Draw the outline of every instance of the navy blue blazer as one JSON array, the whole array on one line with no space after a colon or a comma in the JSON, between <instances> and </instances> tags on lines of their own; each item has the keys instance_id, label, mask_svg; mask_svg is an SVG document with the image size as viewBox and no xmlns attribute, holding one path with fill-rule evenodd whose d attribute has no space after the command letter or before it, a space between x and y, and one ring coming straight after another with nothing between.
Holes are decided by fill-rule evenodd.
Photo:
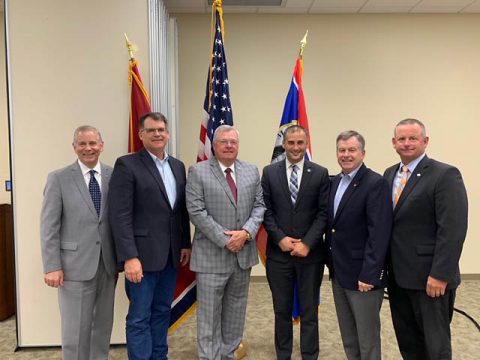
<instances>
[{"instance_id":1,"label":"navy blue blazer","mask_svg":"<svg viewBox=\"0 0 480 360\"><path fill-rule=\"evenodd\" d=\"M178 267L181 249L191 247L189 218L186 207L185 196L186 173L184 163L170 156L168 160L176 181L176 201L172 209L170 204L164 184L157 168L151 156L144 148L138 152L117 158L110 182L109 200L110 212L110 222L117 253L117 258L123 270L123 261L137 256L142 264L142 271L161 271L166 266L170 255L173 267Z\"/></svg>"},{"instance_id":2,"label":"navy blue blazer","mask_svg":"<svg viewBox=\"0 0 480 360\"><path fill-rule=\"evenodd\" d=\"M338 174L332 181L329 202L328 230L326 236L326 241L328 249L328 263L330 275L336 278L340 285L345 289L358 290L358 281L373 285L377 288L381 288L387 286L386 255L390 238L392 223L392 204L390 188L385 178L371 170L363 164L347 188L341 200L335 217L333 216L334 210L334 198L342 176Z\"/></svg>"}]
</instances>

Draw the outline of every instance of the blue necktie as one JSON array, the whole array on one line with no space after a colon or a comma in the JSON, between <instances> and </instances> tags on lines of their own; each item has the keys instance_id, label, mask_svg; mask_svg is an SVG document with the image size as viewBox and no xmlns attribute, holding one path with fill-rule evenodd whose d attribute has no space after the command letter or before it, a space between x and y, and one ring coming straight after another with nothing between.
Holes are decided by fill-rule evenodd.
<instances>
[{"instance_id":1,"label":"blue necktie","mask_svg":"<svg viewBox=\"0 0 480 360\"><path fill-rule=\"evenodd\" d=\"M99 216L100 212L101 202L101 194L100 187L95 177L95 170L90 170L89 172L90 174L89 191L95 208L98 216Z\"/></svg>"},{"instance_id":2,"label":"blue necktie","mask_svg":"<svg viewBox=\"0 0 480 360\"><path fill-rule=\"evenodd\" d=\"M297 199L298 193L298 182L297 167L296 165L292 165L292 172L290 178L290 186L291 199L294 206L295 204Z\"/></svg>"}]
</instances>

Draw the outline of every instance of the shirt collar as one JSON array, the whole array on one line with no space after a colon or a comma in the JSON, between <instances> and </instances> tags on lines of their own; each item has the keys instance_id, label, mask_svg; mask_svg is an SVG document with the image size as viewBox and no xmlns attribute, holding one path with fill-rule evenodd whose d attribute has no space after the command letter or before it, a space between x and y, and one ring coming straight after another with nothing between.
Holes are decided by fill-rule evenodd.
<instances>
[{"instance_id":1,"label":"shirt collar","mask_svg":"<svg viewBox=\"0 0 480 360\"><path fill-rule=\"evenodd\" d=\"M408 169L410 174L412 174L419 163L426 155L426 153L423 153L423 154L414 160L412 161L407 165L406 165ZM405 165L402 163L400 163L399 170L397 170L401 173L402 171L402 167Z\"/></svg>"},{"instance_id":2,"label":"shirt collar","mask_svg":"<svg viewBox=\"0 0 480 360\"><path fill-rule=\"evenodd\" d=\"M164 150L164 159L161 159L159 158L155 155L149 151L147 150L152 159L155 163L158 161L161 163L163 163L167 161L169 157L169 156L166 150Z\"/></svg>"},{"instance_id":3,"label":"shirt collar","mask_svg":"<svg viewBox=\"0 0 480 360\"><path fill-rule=\"evenodd\" d=\"M88 174L91 170L93 170L100 175L101 175L101 166L99 160L97 163L93 169L92 167L92 169L87 166L78 159L77 161L80 167L81 171L84 176Z\"/></svg>"},{"instance_id":4,"label":"shirt collar","mask_svg":"<svg viewBox=\"0 0 480 360\"><path fill-rule=\"evenodd\" d=\"M348 177L351 179L353 179L356 175L363 164L363 161L359 166L348 174L343 174L345 173L341 172L341 176L342 178L347 176Z\"/></svg>"},{"instance_id":5,"label":"shirt collar","mask_svg":"<svg viewBox=\"0 0 480 360\"><path fill-rule=\"evenodd\" d=\"M294 164L289 161L287 157L286 160L286 166L288 170L292 165L296 165L297 166L299 170L303 169L304 164L305 162L305 158L303 158L298 162Z\"/></svg>"},{"instance_id":6,"label":"shirt collar","mask_svg":"<svg viewBox=\"0 0 480 360\"><path fill-rule=\"evenodd\" d=\"M223 164L217 159L219 165L223 173L224 173L227 168L230 168L231 169L233 174L235 174L235 162L230 166L228 167Z\"/></svg>"}]
</instances>

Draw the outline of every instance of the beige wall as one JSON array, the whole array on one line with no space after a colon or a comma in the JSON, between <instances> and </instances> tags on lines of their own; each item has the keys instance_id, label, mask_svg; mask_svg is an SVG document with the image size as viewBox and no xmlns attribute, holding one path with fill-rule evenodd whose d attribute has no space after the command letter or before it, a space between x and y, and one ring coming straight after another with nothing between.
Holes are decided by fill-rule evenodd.
<instances>
[{"instance_id":1,"label":"beige wall","mask_svg":"<svg viewBox=\"0 0 480 360\"><path fill-rule=\"evenodd\" d=\"M480 128L480 93L478 63L480 56L480 15L272 15L241 15L228 13L224 15L226 34L226 45L234 121L241 133L240 157L254 163L261 169L269 162L279 122L298 50L299 41L307 28L309 32L308 44L304 54L304 89L310 125L314 160L326 166L332 174L338 173L335 155L334 139L339 132L348 129L359 130L367 139L366 165L379 172L399 160L391 145L392 132L395 123L406 117L417 117L426 123L431 140L428 152L429 156L458 166L463 173L470 200L470 226L461 261L462 274L480 273L480 265L478 261L480 226L475 220L479 217L480 205L475 135ZM177 15L179 31L179 49L181 158L188 164L194 163L209 55L209 36L210 16L186 15ZM256 267L254 274L263 275L263 267ZM474 134L471 140L466 134Z\"/></svg>"},{"instance_id":2,"label":"beige wall","mask_svg":"<svg viewBox=\"0 0 480 360\"><path fill-rule=\"evenodd\" d=\"M113 164L117 156L124 154L127 148L128 115L129 111L128 68L128 54L125 46L124 31L141 51L137 53L142 74L148 89L148 14L146 1L122 0L94 0L72 1L50 0L16 0L9 2L9 20L12 93L14 181L16 186L14 195L16 236L19 337L19 346L59 344L59 317L56 291L43 284L39 234L39 218L43 189L48 172L71 163L76 159L71 146L73 130L78 126L86 123L97 127L101 130L105 143L105 150L101 158L105 163ZM123 291L123 281L118 281L115 326L112 342L124 342L124 317L126 306L126 297Z\"/></svg>"},{"instance_id":3,"label":"beige wall","mask_svg":"<svg viewBox=\"0 0 480 360\"><path fill-rule=\"evenodd\" d=\"M11 203L11 193L6 191L5 190L5 181L10 179L9 143L8 121L7 104L6 76L5 63L5 40L4 17L4 13L0 10L0 204Z\"/></svg>"}]
</instances>

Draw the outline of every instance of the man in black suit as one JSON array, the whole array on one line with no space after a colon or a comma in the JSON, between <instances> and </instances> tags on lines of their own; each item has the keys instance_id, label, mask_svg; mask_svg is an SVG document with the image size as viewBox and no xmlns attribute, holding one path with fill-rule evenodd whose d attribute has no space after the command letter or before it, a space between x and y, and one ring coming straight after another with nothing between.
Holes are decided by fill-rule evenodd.
<instances>
[{"instance_id":1,"label":"man in black suit","mask_svg":"<svg viewBox=\"0 0 480 360\"><path fill-rule=\"evenodd\" d=\"M166 118L160 113L147 113L139 119L139 135L144 147L139 152L118 158L111 178L109 195L110 221L116 247L118 261L122 263L125 271L125 289L130 302L126 322L127 351L129 359L168 359L167 333L170 319L170 309L173 298L176 281L176 273L178 265L186 265L190 257L190 228L185 199L185 190L186 176L184 164L166 153L166 147L169 137Z\"/></svg>"},{"instance_id":2,"label":"man in black suit","mask_svg":"<svg viewBox=\"0 0 480 360\"><path fill-rule=\"evenodd\" d=\"M345 131L338 135L336 142L338 163L343 171L333 179L329 198L327 244L329 257L328 264L332 281L334 300L345 353L349 360L370 360L381 359L380 320L380 311L383 299L383 292L386 285L386 271L385 260L390 238L392 219L392 210L389 186L385 178L366 167L364 163L365 151L365 141L362 135L355 131Z\"/></svg>"},{"instance_id":3,"label":"man in black suit","mask_svg":"<svg viewBox=\"0 0 480 360\"><path fill-rule=\"evenodd\" d=\"M285 130L283 144L286 154L286 159L267 166L263 169L262 185L266 210L264 217L264 226L268 234L266 273L272 294L275 317L275 344L277 359L291 359L293 339L292 317L294 283L297 283L300 305L301 331L300 344L302 359L317 359L319 352L318 325L318 312L319 291L324 270L325 252L323 238L326 229L329 180L327 169L305 159L305 155L308 145L308 135L306 129L300 126L294 125Z\"/></svg>"},{"instance_id":4,"label":"man in black suit","mask_svg":"<svg viewBox=\"0 0 480 360\"><path fill-rule=\"evenodd\" d=\"M391 186L394 209L394 216L390 250L391 263L388 289L393 322L400 351L404 359L425 359L435 360L452 358L450 324L452 318L456 287L460 284L459 261L467 229L468 208L466 190L459 170L452 166L428 158L425 152L429 140L423 123L415 119L404 119L397 124L392 141L393 146L400 157L401 163L388 168L384 175Z\"/></svg>"}]
</instances>

